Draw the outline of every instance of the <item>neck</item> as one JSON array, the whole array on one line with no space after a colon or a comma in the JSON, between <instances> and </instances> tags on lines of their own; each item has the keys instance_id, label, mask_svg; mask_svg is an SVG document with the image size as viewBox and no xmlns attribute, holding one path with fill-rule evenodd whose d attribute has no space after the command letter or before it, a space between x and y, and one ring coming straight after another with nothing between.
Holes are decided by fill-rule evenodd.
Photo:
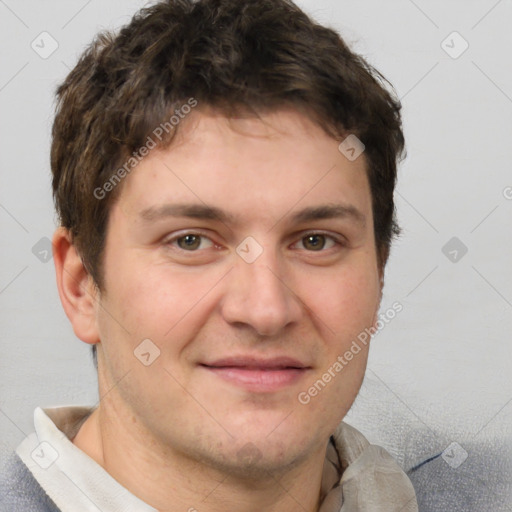
<instances>
[{"instance_id":1,"label":"neck","mask_svg":"<svg viewBox=\"0 0 512 512\"><path fill-rule=\"evenodd\" d=\"M73 443L92 458L122 485L132 493L154 508L162 512L218 512L236 508L240 512L317 512L319 507L322 471L325 457L325 447L321 447L305 460L290 468L241 475L234 471L226 471L193 459L185 453L168 446L163 446L131 415L119 415L115 408L104 402L83 424Z\"/></svg>"}]
</instances>

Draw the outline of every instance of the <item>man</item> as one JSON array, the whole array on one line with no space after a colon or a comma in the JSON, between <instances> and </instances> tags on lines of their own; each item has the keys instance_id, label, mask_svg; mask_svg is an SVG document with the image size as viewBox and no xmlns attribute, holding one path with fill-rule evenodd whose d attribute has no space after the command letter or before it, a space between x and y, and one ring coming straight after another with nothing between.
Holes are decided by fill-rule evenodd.
<instances>
[{"instance_id":1,"label":"man","mask_svg":"<svg viewBox=\"0 0 512 512\"><path fill-rule=\"evenodd\" d=\"M417 511L413 485L391 457L342 420L355 399L364 376L368 351L368 332L375 330L392 236L398 233L393 202L397 160L404 149L399 106L373 69L349 49L335 32L316 24L288 0L167 0L141 11L116 35L100 35L59 88L51 154L55 203L61 224L52 241L61 302L78 338L94 347L97 362L100 400L95 408L36 409L34 434L21 443L3 498L4 510L87 511L321 511Z\"/></svg>"}]
</instances>

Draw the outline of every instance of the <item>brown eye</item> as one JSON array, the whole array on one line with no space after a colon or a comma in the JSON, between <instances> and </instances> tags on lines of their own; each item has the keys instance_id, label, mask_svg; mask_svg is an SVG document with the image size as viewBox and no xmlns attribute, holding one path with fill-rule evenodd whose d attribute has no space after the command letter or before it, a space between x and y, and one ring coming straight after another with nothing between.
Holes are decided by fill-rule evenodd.
<instances>
[{"instance_id":1,"label":"brown eye","mask_svg":"<svg viewBox=\"0 0 512 512\"><path fill-rule=\"evenodd\" d=\"M326 236L319 234L314 234L306 236L302 239L304 247L309 250L317 251L321 250L325 247L326 241Z\"/></svg>"},{"instance_id":2,"label":"brown eye","mask_svg":"<svg viewBox=\"0 0 512 512\"><path fill-rule=\"evenodd\" d=\"M333 236L326 234L313 232L308 234L300 239L296 244L298 244L300 249L304 249L310 252L323 252L336 246L343 246L344 244Z\"/></svg>"},{"instance_id":3,"label":"brown eye","mask_svg":"<svg viewBox=\"0 0 512 512\"><path fill-rule=\"evenodd\" d=\"M202 237L199 235L191 234L187 234L187 235L180 237L176 239L177 244L181 249L188 250L195 250L199 248L201 244Z\"/></svg>"}]
</instances>

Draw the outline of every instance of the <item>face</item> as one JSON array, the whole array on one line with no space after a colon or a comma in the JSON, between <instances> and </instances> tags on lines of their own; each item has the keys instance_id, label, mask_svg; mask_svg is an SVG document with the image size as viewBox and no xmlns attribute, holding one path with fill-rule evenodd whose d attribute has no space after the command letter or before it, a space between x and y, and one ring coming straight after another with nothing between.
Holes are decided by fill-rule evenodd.
<instances>
[{"instance_id":1,"label":"face","mask_svg":"<svg viewBox=\"0 0 512 512\"><path fill-rule=\"evenodd\" d=\"M342 366L340 360L360 333L376 320L381 288L374 241L370 191L365 170L364 155L351 162L338 151L338 143L300 113L285 110L255 118L228 120L217 113L197 111L191 114L168 150L153 150L125 179L118 201L112 206L107 233L104 266L105 285L96 310L100 387L109 392L102 402L163 452L178 453L220 468L238 471L291 467L325 448L328 439L353 402L363 379L367 356L366 345Z\"/></svg>"}]
</instances>

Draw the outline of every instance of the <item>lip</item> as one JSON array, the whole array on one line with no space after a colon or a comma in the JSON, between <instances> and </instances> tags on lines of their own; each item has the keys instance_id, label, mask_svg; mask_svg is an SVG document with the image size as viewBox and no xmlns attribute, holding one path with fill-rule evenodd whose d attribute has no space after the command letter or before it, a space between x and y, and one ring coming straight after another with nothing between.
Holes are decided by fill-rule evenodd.
<instances>
[{"instance_id":1,"label":"lip","mask_svg":"<svg viewBox=\"0 0 512 512\"><path fill-rule=\"evenodd\" d=\"M204 363L203 364L210 367L239 367L255 369L264 369L271 370L289 368L296 368L300 369L308 367L306 365L297 359L287 356L280 356L269 358L265 358L253 356L232 356L230 357L218 359L212 362Z\"/></svg>"},{"instance_id":2,"label":"lip","mask_svg":"<svg viewBox=\"0 0 512 512\"><path fill-rule=\"evenodd\" d=\"M311 368L298 360L287 356L268 358L260 358L248 356L239 356L219 359L211 363L200 364L200 366L220 378L250 392L275 392L294 384L304 376Z\"/></svg>"}]
</instances>

